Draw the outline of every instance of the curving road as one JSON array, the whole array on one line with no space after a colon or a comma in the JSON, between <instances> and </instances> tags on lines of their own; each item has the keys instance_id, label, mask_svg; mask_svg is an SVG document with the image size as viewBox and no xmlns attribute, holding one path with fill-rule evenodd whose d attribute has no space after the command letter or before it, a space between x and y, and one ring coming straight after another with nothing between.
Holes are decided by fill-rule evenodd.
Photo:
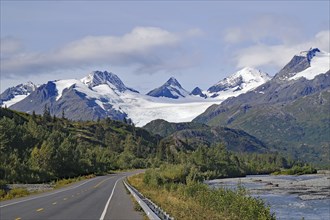
<instances>
[{"instance_id":1,"label":"curving road","mask_svg":"<svg viewBox=\"0 0 330 220\"><path fill-rule=\"evenodd\" d=\"M59 220L76 220L81 219L90 220L113 219L143 219L142 215L138 212L134 211L132 201L122 182L124 178L137 172L126 172L128 173L123 173L97 177L92 179L79 182L62 189L36 195L8 201L0 202L0 219L3 220L44 220L48 219Z\"/></svg>"}]
</instances>

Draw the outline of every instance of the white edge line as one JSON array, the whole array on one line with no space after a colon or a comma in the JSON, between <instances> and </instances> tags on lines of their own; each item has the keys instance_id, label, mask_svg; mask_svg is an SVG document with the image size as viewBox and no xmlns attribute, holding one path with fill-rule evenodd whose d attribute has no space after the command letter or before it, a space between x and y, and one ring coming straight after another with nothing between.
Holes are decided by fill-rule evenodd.
<instances>
[{"instance_id":1,"label":"white edge line","mask_svg":"<svg viewBox=\"0 0 330 220\"><path fill-rule=\"evenodd\" d=\"M122 177L118 179L115 183L110 196L107 202L100 218L100 220L104 220L104 218L107 212L107 210L111 200L114 193L114 191L119 180L123 179L125 177Z\"/></svg>"},{"instance_id":2,"label":"white edge line","mask_svg":"<svg viewBox=\"0 0 330 220\"><path fill-rule=\"evenodd\" d=\"M65 189L55 192L45 195L35 197L28 199L15 202L0 206L0 208L7 207L5 206L10 206L16 204L24 202L29 201L36 199L45 197L59 193L73 189L77 188L89 182L100 178L99 176L98 178L94 178L87 181L83 183L73 187L66 189Z\"/></svg>"}]
</instances>

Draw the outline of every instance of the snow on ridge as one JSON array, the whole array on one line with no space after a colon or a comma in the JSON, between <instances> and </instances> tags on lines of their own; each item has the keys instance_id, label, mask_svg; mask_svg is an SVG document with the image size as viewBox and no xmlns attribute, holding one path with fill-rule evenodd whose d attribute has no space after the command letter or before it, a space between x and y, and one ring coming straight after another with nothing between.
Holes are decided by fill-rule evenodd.
<instances>
[{"instance_id":1,"label":"snow on ridge","mask_svg":"<svg viewBox=\"0 0 330 220\"><path fill-rule=\"evenodd\" d=\"M13 105L27 97L29 95L27 95L23 94L25 95L17 95L13 98L7 101L5 101L2 103L2 107L7 106L5 107L9 107Z\"/></svg>"},{"instance_id":2,"label":"snow on ridge","mask_svg":"<svg viewBox=\"0 0 330 220\"><path fill-rule=\"evenodd\" d=\"M205 93L209 97L220 99L225 99L231 97L235 97L243 93L250 91L263 84L270 80L272 78L268 74L256 69L250 67L246 67L234 73L220 81L216 84L209 88Z\"/></svg>"},{"instance_id":3,"label":"snow on ridge","mask_svg":"<svg viewBox=\"0 0 330 220\"><path fill-rule=\"evenodd\" d=\"M30 95L30 93L36 90L38 86L33 83L30 81L28 81L28 82L17 85L18 86L11 87L7 89L1 94L2 98L2 102L1 106L6 106L8 107L15 104Z\"/></svg>"},{"instance_id":4,"label":"snow on ridge","mask_svg":"<svg viewBox=\"0 0 330 220\"><path fill-rule=\"evenodd\" d=\"M248 83L252 81L262 82L271 78L268 74L256 69L250 67L246 67L236 72L230 76L224 79L223 81L230 83L234 83L233 81L238 78L241 77L243 82L246 83ZM219 82L219 83L220 84L222 81Z\"/></svg>"},{"instance_id":5,"label":"snow on ridge","mask_svg":"<svg viewBox=\"0 0 330 220\"><path fill-rule=\"evenodd\" d=\"M295 80L299 78L303 77L309 80L315 79L314 78L318 75L324 73L326 73L330 68L330 53L324 52L325 51L322 51L315 53L314 57L310 60L310 67L296 74L287 80Z\"/></svg>"},{"instance_id":6,"label":"snow on ridge","mask_svg":"<svg viewBox=\"0 0 330 220\"><path fill-rule=\"evenodd\" d=\"M62 96L62 92L63 94L64 89L68 88L75 84L80 82L79 80L73 79L68 79L66 80L60 80L54 81L54 83L56 86L57 91L58 95L57 94L56 101L58 101Z\"/></svg>"}]
</instances>

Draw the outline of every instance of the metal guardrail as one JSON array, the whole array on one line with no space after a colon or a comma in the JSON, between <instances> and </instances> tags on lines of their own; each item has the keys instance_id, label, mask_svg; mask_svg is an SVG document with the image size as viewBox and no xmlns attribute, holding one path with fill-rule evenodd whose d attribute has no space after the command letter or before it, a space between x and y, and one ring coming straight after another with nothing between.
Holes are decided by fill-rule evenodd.
<instances>
[{"instance_id":1,"label":"metal guardrail","mask_svg":"<svg viewBox=\"0 0 330 220\"><path fill-rule=\"evenodd\" d=\"M142 193L141 193L128 183L124 179L124 184L142 208L146 214L149 219L154 220L173 220L175 219L171 217L163 210L150 200L148 198L144 197Z\"/></svg>"}]
</instances>

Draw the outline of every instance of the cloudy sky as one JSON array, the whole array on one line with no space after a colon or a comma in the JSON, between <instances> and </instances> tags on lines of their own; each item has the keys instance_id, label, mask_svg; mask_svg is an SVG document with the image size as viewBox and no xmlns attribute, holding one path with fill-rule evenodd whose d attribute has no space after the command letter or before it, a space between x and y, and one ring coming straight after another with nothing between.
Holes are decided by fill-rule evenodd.
<instances>
[{"instance_id":1,"label":"cloudy sky","mask_svg":"<svg viewBox=\"0 0 330 220\"><path fill-rule=\"evenodd\" d=\"M159 2L143 1L17 1L1 0L1 92L11 86L30 81L37 83L44 83L50 80L75 78L80 79L93 70L106 70L116 73L127 85L144 93L162 84L171 76L176 77L187 90L191 90L196 86L206 89L228 75L246 66L255 67L273 75L296 54L311 47L317 47L329 53L330 5L329 1L304 0L300 1L163 1Z\"/></svg>"}]
</instances>

